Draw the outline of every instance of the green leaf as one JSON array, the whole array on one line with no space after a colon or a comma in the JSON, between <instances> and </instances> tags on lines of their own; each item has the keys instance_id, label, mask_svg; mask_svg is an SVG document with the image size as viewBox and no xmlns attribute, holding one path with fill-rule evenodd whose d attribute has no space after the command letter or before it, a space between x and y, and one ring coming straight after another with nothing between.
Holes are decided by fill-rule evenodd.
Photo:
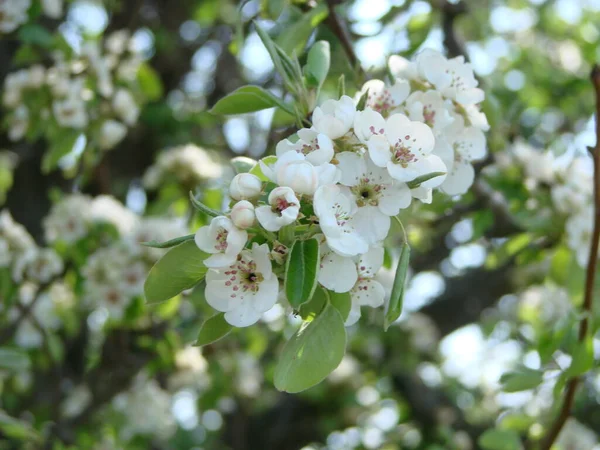
<instances>
[{"instance_id":1,"label":"green leaf","mask_svg":"<svg viewBox=\"0 0 600 450\"><path fill-rule=\"evenodd\" d=\"M224 318L225 313L221 312L207 319L201 326L195 346L204 346L215 342L227 335L233 328Z\"/></svg>"},{"instance_id":2,"label":"green leaf","mask_svg":"<svg viewBox=\"0 0 600 450\"><path fill-rule=\"evenodd\" d=\"M290 56L294 51L298 54L301 54L309 38L316 28L328 15L328 9L326 3L319 3L315 8L304 14L287 27L280 33L275 42L282 49Z\"/></svg>"},{"instance_id":3,"label":"green leaf","mask_svg":"<svg viewBox=\"0 0 600 450\"><path fill-rule=\"evenodd\" d=\"M403 298L410 257L410 246L405 242L401 247L398 265L396 271L388 309L385 316L384 325L384 330L387 330L392 323L401 315L403 304Z\"/></svg>"},{"instance_id":4,"label":"green leaf","mask_svg":"<svg viewBox=\"0 0 600 450\"><path fill-rule=\"evenodd\" d=\"M15 440L28 441L40 441L41 439L37 431L27 422L10 416L4 411L0 409L0 430L5 437Z\"/></svg>"},{"instance_id":5,"label":"green leaf","mask_svg":"<svg viewBox=\"0 0 600 450\"><path fill-rule=\"evenodd\" d=\"M338 366L344 356L346 341L346 332L343 319L337 309L328 303L323 310L312 322L304 323L296 334L286 343L274 373L274 383L276 388L281 391L293 393L299 392L318 384Z\"/></svg>"},{"instance_id":6,"label":"green leaf","mask_svg":"<svg viewBox=\"0 0 600 450\"><path fill-rule=\"evenodd\" d=\"M327 291L322 286L318 285L310 301L305 303L301 305L298 311L300 315L304 320L308 322L314 320L315 317L317 317L327 304L329 299Z\"/></svg>"},{"instance_id":7,"label":"green leaf","mask_svg":"<svg viewBox=\"0 0 600 450\"><path fill-rule=\"evenodd\" d=\"M248 85L239 88L217 102L209 112L216 114L227 115L248 113L275 107L279 107L290 114L294 114L293 109L279 98L259 86Z\"/></svg>"},{"instance_id":8,"label":"green leaf","mask_svg":"<svg viewBox=\"0 0 600 450\"><path fill-rule=\"evenodd\" d=\"M253 167L257 165L257 161L251 158L243 156L234 157L230 162L234 168L236 174L249 172Z\"/></svg>"},{"instance_id":9,"label":"green leaf","mask_svg":"<svg viewBox=\"0 0 600 450\"><path fill-rule=\"evenodd\" d=\"M446 175L446 173L444 172L432 172L418 177L411 181L406 183L409 188L412 189L419 187L421 184L431 179L441 176Z\"/></svg>"},{"instance_id":10,"label":"green leaf","mask_svg":"<svg viewBox=\"0 0 600 450\"><path fill-rule=\"evenodd\" d=\"M290 2L290 0L262 0L261 4L263 11L265 11L268 17L275 20L280 16L283 10Z\"/></svg>"},{"instance_id":11,"label":"green leaf","mask_svg":"<svg viewBox=\"0 0 600 450\"><path fill-rule=\"evenodd\" d=\"M433 22L433 14L428 13L413 15L406 26L409 42L410 40L410 48L403 53L407 54L412 54L423 44L430 32Z\"/></svg>"},{"instance_id":12,"label":"green leaf","mask_svg":"<svg viewBox=\"0 0 600 450\"><path fill-rule=\"evenodd\" d=\"M572 360L570 365L564 373L569 377L576 377L590 370L594 365L594 357L593 340L589 336L582 342L577 342L577 345L574 350L572 356Z\"/></svg>"},{"instance_id":13,"label":"green leaf","mask_svg":"<svg viewBox=\"0 0 600 450\"><path fill-rule=\"evenodd\" d=\"M60 159L72 151L76 141L81 133L77 131L61 131L59 138L51 143L42 160L41 169L44 174L47 174L56 168Z\"/></svg>"},{"instance_id":14,"label":"green leaf","mask_svg":"<svg viewBox=\"0 0 600 450\"><path fill-rule=\"evenodd\" d=\"M17 35L20 41L27 44L32 44L40 46L40 47L49 48L52 46L53 41L53 37L51 33L44 27L38 24L25 24L19 28Z\"/></svg>"},{"instance_id":15,"label":"green leaf","mask_svg":"<svg viewBox=\"0 0 600 450\"><path fill-rule=\"evenodd\" d=\"M12 348L0 347L0 369L5 369L10 371L17 372L25 371L29 369L31 364L28 354L24 350L16 349Z\"/></svg>"},{"instance_id":16,"label":"green leaf","mask_svg":"<svg viewBox=\"0 0 600 450\"><path fill-rule=\"evenodd\" d=\"M326 78L330 68L331 59L330 52L330 44L326 41L318 41L309 50L307 58L307 63L303 69L309 85L318 89L321 87Z\"/></svg>"},{"instance_id":17,"label":"green leaf","mask_svg":"<svg viewBox=\"0 0 600 450\"><path fill-rule=\"evenodd\" d=\"M327 290L331 303L338 311L345 322L348 317L352 305L350 292L341 293L337 293L332 291Z\"/></svg>"},{"instance_id":18,"label":"green leaf","mask_svg":"<svg viewBox=\"0 0 600 450\"><path fill-rule=\"evenodd\" d=\"M368 99L369 93L369 89L367 89L360 97L357 103L356 110L358 111L362 111L365 109L366 103Z\"/></svg>"},{"instance_id":19,"label":"green leaf","mask_svg":"<svg viewBox=\"0 0 600 450\"><path fill-rule=\"evenodd\" d=\"M543 372L527 368L525 367L517 371L507 372L501 376L500 381L503 391L509 393L522 391L535 388L540 385L543 380Z\"/></svg>"},{"instance_id":20,"label":"green leaf","mask_svg":"<svg viewBox=\"0 0 600 450\"><path fill-rule=\"evenodd\" d=\"M142 63L139 68L137 75L137 80L144 95L150 101L155 101L160 99L163 94L163 85L159 74L153 67L146 63Z\"/></svg>"},{"instance_id":21,"label":"green leaf","mask_svg":"<svg viewBox=\"0 0 600 450\"><path fill-rule=\"evenodd\" d=\"M198 210L203 212L208 215L212 217L217 217L223 214L220 213L220 212L208 207L198 200L196 198L192 192L190 191L189 195L192 205Z\"/></svg>"},{"instance_id":22,"label":"green leaf","mask_svg":"<svg viewBox=\"0 0 600 450\"><path fill-rule=\"evenodd\" d=\"M141 244L147 247L158 248L168 248L173 247L182 243L189 240L193 240L196 234L191 234L185 236L179 237L168 241L162 242L155 241L155 240L147 242L141 242Z\"/></svg>"},{"instance_id":23,"label":"green leaf","mask_svg":"<svg viewBox=\"0 0 600 450\"><path fill-rule=\"evenodd\" d=\"M255 21L254 23L257 33L270 56L273 63L276 71L280 74L285 84L289 88L293 85L293 81L299 82L301 80L294 80L294 78L290 76L284 67L280 54L284 52L277 52L277 45L273 41L266 31L264 31Z\"/></svg>"},{"instance_id":24,"label":"green leaf","mask_svg":"<svg viewBox=\"0 0 600 450\"><path fill-rule=\"evenodd\" d=\"M289 253L286 265L285 282L285 290L287 298L291 306L295 309L299 308L302 304L308 302L312 297L316 287L320 260L319 242L314 238L312 239L295 241Z\"/></svg>"},{"instance_id":25,"label":"green leaf","mask_svg":"<svg viewBox=\"0 0 600 450\"><path fill-rule=\"evenodd\" d=\"M261 169L260 164L256 164L249 172L251 174L256 176L262 181L268 182L271 181L266 175L264 175ZM261 159L261 160L265 165L270 166L274 164L277 160L277 156L271 155Z\"/></svg>"},{"instance_id":26,"label":"green leaf","mask_svg":"<svg viewBox=\"0 0 600 450\"><path fill-rule=\"evenodd\" d=\"M519 434L514 431L510 430L488 429L478 438L478 443L481 448L485 450L520 450L522 446L519 436Z\"/></svg>"},{"instance_id":27,"label":"green leaf","mask_svg":"<svg viewBox=\"0 0 600 450\"><path fill-rule=\"evenodd\" d=\"M188 240L169 250L152 268L144 285L144 290L147 301L151 303L165 301L192 287L205 277L207 269L203 262L209 255L203 252L198 248L193 240Z\"/></svg>"}]
</instances>

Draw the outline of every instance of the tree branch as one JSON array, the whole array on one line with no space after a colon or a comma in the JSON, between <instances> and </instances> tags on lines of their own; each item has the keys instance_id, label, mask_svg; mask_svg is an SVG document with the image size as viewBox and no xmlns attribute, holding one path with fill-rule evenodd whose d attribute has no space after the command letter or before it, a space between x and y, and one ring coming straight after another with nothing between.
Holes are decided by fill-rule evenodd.
<instances>
[{"instance_id":1,"label":"tree branch","mask_svg":"<svg viewBox=\"0 0 600 450\"><path fill-rule=\"evenodd\" d=\"M329 12L326 22L332 32L336 35L344 49L345 53L346 53L351 66L362 73L362 69L360 65L360 62L355 53L351 40L338 15L335 9L336 5L343 3L343 0L327 0L327 4Z\"/></svg>"},{"instance_id":2,"label":"tree branch","mask_svg":"<svg viewBox=\"0 0 600 450\"><path fill-rule=\"evenodd\" d=\"M586 338L589 326L589 318L592 312L593 294L598 256L600 237L600 66L594 65L590 77L595 90L596 102L596 148L589 148L592 155L594 166L593 188L594 196L594 221L593 232L590 247L590 252L586 275L584 300L582 307L583 315L580 324L578 339L580 343ZM573 377L568 381L561 410L540 445L540 450L549 450L552 446L570 415L579 381L579 377Z\"/></svg>"}]
</instances>

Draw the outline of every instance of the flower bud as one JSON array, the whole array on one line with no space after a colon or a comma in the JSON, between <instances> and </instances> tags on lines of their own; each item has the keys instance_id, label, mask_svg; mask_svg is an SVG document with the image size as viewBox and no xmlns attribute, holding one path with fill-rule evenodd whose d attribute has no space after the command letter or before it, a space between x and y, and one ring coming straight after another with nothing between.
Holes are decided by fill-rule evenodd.
<instances>
[{"instance_id":1,"label":"flower bud","mask_svg":"<svg viewBox=\"0 0 600 450\"><path fill-rule=\"evenodd\" d=\"M234 205L231 211L230 216L233 223L236 227L242 229L246 229L252 226L255 222L255 218L254 205L248 201L244 200L241 200Z\"/></svg>"},{"instance_id":2,"label":"flower bud","mask_svg":"<svg viewBox=\"0 0 600 450\"><path fill-rule=\"evenodd\" d=\"M281 167L277 172L277 183L281 186L285 186L289 187L295 192L299 194L313 195L319 184L319 178L318 173L313 165L306 161L295 161Z\"/></svg>"},{"instance_id":3,"label":"flower bud","mask_svg":"<svg viewBox=\"0 0 600 450\"><path fill-rule=\"evenodd\" d=\"M242 173L235 176L230 184L229 195L235 200L240 200L254 198L260 195L262 188L262 182L257 176L247 173Z\"/></svg>"}]
</instances>

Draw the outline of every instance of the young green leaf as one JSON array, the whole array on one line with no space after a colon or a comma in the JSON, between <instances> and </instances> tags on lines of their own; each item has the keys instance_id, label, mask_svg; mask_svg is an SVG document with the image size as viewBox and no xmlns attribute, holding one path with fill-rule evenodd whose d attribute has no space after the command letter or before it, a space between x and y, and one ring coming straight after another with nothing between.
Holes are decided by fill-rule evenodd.
<instances>
[{"instance_id":1,"label":"young green leaf","mask_svg":"<svg viewBox=\"0 0 600 450\"><path fill-rule=\"evenodd\" d=\"M234 91L217 102L210 111L212 113L226 115L249 113L274 107L279 107L293 115L293 109L282 100L261 87L249 85L243 86Z\"/></svg>"},{"instance_id":2,"label":"young green leaf","mask_svg":"<svg viewBox=\"0 0 600 450\"><path fill-rule=\"evenodd\" d=\"M485 450L522 450L522 445L518 433L511 430L489 429L484 432L478 439L479 447Z\"/></svg>"},{"instance_id":3,"label":"young green leaf","mask_svg":"<svg viewBox=\"0 0 600 450\"><path fill-rule=\"evenodd\" d=\"M520 370L503 374L500 379L501 386L504 392L512 393L535 388L540 385L543 380L543 372L536 370L529 369L524 367Z\"/></svg>"},{"instance_id":4,"label":"young green leaf","mask_svg":"<svg viewBox=\"0 0 600 450\"><path fill-rule=\"evenodd\" d=\"M343 319L335 307L328 303L321 313L311 322L305 322L298 331L285 345L275 371L274 378L275 387L281 391L293 393L305 390L319 383L337 367L344 356L346 343L346 333Z\"/></svg>"},{"instance_id":5,"label":"young green leaf","mask_svg":"<svg viewBox=\"0 0 600 450\"><path fill-rule=\"evenodd\" d=\"M139 68L137 74L137 80L143 93L148 100L153 101L159 100L163 95L163 85L160 76L153 67L146 63L142 63Z\"/></svg>"},{"instance_id":6,"label":"young green leaf","mask_svg":"<svg viewBox=\"0 0 600 450\"><path fill-rule=\"evenodd\" d=\"M168 248L173 247L182 243L189 240L193 240L195 236L194 234L191 234L172 239L168 241L162 242L155 241L155 240L147 242L141 242L141 245L148 247L157 248Z\"/></svg>"},{"instance_id":7,"label":"young green leaf","mask_svg":"<svg viewBox=\"0 0 600 450\"><path fill-rule=\"evenodd\" d=\"M29 369L31 364L28 354L24 350L16 349L12 348L0 347L0 369L5 369L12 372L20 372L25 371Z\"/></svg>"},{"instance_id":8,"label":"young green leaf","mask_svg":"<svg viewBox=\"0 0 600 450\"><path fill-rule=\"evenodd\" d=\"M290 76L284 67L280 54L277 49L276 45L266 31L264 31L255 21L254 24L257 33L270 56L273 63L276 71L280 74L285 84L288 89L294 85L293 81L295 80ZM286 53L282 51L281 53Z\"/></svg>"},{"instance_id":9,"label":"young green leaf","mask_svg":"<svg viewBox=\"0 0 600 450\"><path fill-rule=\"evenodd\" d=\"M342 73L338 79L338 98L340 98L345 95L346 95L345 78L345 75L343 74Z\"/></svg>"},{"instance_id":10,"label":"young green leaf","mask_svg":"<svg viewBox=\"0 0 600 450\"><path fill-rule=\"evenodd\" d=\"M198 200L196 198L192 192L190 190L189 194L190 200L193 206L198 210L203 212L208 215L212 217L217 217L221 215L221 213L213 209L208 207Z\"/></svg>"},{"instance_id":11,"label":"young green leaf","mask_svg":"<svg viewBox=\"0 0 600 450\"><path fill-rule=\"evenodd\" d=\"M317 6L301 16L289 26L284 29L279 35L276 40L276 44L288 54L291 55L294 51L298 54L302 54L308 40L315 29L328 15L328 9L326 3L319 3Z\"/></svg>"},{"instance_id":12,"label":"young green leaf","mask_svg":"<svg viewBox=\"0 0 600 450\"><path fill-rule=\"evenodd\" d=\"M337 309L341 316L345 322L348 317L352 304L351 300L351 296L349 292L342 293L338 293L331 291L327 290L331 303Z\"/></svg>"},{"instance_id":13,"label":"young green leaf","mask_svg":"<svg viewBox=\"0 0 600 450\"><path fill-rule=\"evenodd\" d=\"M330 51L330 44L326 41L318 41L309 50L307 58L307 63L304 68L304 72L309 85L318 89L320 89L328 74L330 67L331 60Z\"/></svg>"},{"instance_id":14,"label":"young green leaf","mask_svg":"<svg viewBox=\"0 0 600 450\"><path fill-rule=\"evenodd\" d=\"M591 369L594 365L594 351L592 338L588 336L583 342L577 342L577 345L574 350L572 356L572 360L570 365L565 372L568 377L575 377L581 375Z\"/></svg>"},{"instance_id":15,"label":"young green leaf","mask_svg":"<svg viewBox=\"0 0 600 450\"><path fill-rule=\"evenodd\" d=\"M286 265L285 282L285 292L288 300L291 306L296 309L311 299L317 285L317 280L320 261L320 256L319 243L316 239L296 240L290 251Z\"/></svg>"},{"instance_id":16,"label":"young green leaf","mask_svg":"<svg viewBox=\"0 0 600 450\"><path fill-rule=\"evenodd\" d=\"M410 246L405 242L401 248L399 260L395 276L388 309L385 316L384 325L384 330L387 330L392 323L399 317L402 311L404 290L410 257Z\"/></svg>"},{"instance_id":17,"label":"young green leaf","mask_svg":"<svg viewBox=\"0 0 600 450\"><path fill-rule=\"evenodd\" d=\"M236 174L249 172L253 167L257 165L257 161L251 158L243 156L239 156L234 158L230 161L236 173Z\"/></svg>"},{"instance_id":18,"label":"young green leaf","mask_svg":"<svg viewBox=\"0 0 600 450\"><path fill-rule=\"evenodd\" d=\"M197 340L194 345L197 346L204 346L215 342L227 335L232 329L234 327L227 322L224 317L225 313L221 312L206 320L202 325L199 332Z\"/></svg>"},{"instance_id":19,"label":"young green leaf","mask_svg":"<svg viewBox=\"0 0 600 450\"><path fill-rule=\"evenodd\" d=\"M419 187L421 184L429 180L447 174L444 172L432 172L418 177L411 181L406 183L409 188L412 189Z\"/></svg>"},{"instance_id":20,"label":"young green leaf","mask_svg":"<svg viewBox=\"0 0 600 450\"><path fill-rule=\"evenodd\" d=\"M298 311L301 317L306 321L311 321L315 319L324 308L327 304L329 299L326 289L321 286L317 286L313 295L310 301L305 303L301 305Z\"/></svg>"},{"instance_id":21,"label":"young green leaf","mask_svg":"<svg viewBox=\"0 0 600 450\"><path fill-rule=\"evenodd\" d=\"M367 89L361 96L358 101L357 103L356 110L358 111L362 111L365 109L366 103L368 99L369 93L369 89Z\"/></svg>"},{"instance_id":22,"label":"young green leaf","mask_svg":"<svg viewBox=\"0 0 600 450\"><path fill-rule=\"evenodd\" d=\"M203 262L209 255L203 252L198 248L193 240L188 240L169 250L152 268L144 285L144 291L148 303L161 302L167 300L192 287L205 277L207 269Z\"/></svg>"},{"instance_id":23,"label":"young green leaf","mask_svg":"<svg viewBox=\"0 0 600 450\"><path fill-rule=\"evenodd\" d=\"M44 155L42 160L41 169L44 174L47 174L56 168L60 159L72 151L77 140L81 133L77 131L72 130L70 131L62 131L60 136L57 140L53 141Z\"/></svg>"}]
</instances>

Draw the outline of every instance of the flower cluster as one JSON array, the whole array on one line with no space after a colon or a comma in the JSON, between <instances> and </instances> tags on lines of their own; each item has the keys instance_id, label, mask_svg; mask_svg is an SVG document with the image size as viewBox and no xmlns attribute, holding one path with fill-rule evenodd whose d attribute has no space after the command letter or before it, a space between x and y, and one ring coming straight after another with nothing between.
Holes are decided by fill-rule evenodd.
<instances>
[{"instance_id":1,"label":"flower cluster","mask_svg":"<svg viewBox=\"0 0 600 450\"><path fill-rule=\"evenodd\" d=\"M223 167L212 158L207 151L193 144L188 144L183 146L173 148L165 151L160 154L155 164L150 167L145 173L143 179L144 186L148 189L156 189L169 180L175 180L182 185L191 188L196 186L208 179L220 178L223 174Z\"/></svg>"},{"instance_id":2,"label":"flower cluster","mask_svg":"<svg viewBox=\"0 0 600 450\"><path fill-rule=\"evenodd\" d=\"M184 224L177 219L163 218L144 218L138 216L111 196L103 195L94 198L80 194L73 194L65 197L54 205L44 223L46 239L49 243L76 246L81 240L90 238L97 231L104 245L87 257L82 272L85 277L85 301L89 307L104 307L112 318L120 319L132 299L143 295L143 283L150 268L162 255L164 250L140 246L141 242L170 240L186 232ZM112 236L113 240L106 240L107 235Z\"/></svg>"},{"instance_id":3,"label":"flower cluster","mask_svg":"<svg viewBox=\"0 0 600 450\"><path fill-rule=\"evenodd\" d=\"M75 139L81 132L85 134L88 147L108 150L114 147L126 136L128 128L136 124L143 98L137 78L138 70L144 59L137 50L128 31L117 31L106 37L103 50L98 41L87 41L82 44L80 52L75 54L71 49L53 52L54 64L48 68L39 64L10 73L4 80L3 106L7 107L9 138L15 142L23 138L35 138L42 134L51 142L59 141L64 131Z\"/></svg>"},{"instance_id":4,"label":"flower cluster","mask_svg":"<svg viewBox=\"0 0 600 450\"><path fill-rule=\"evenodd\" d=\"M413 198L431 203L433 189L437 188L448 194L463 194L473 182L474 172L471 162L486 154L485 138L482 130L487 129L487 121L476 105L483 97L469 65L459 58L448 60L436 52L424 51L413 64L398 58L391 59L392 70L398 78L390 85L378 80L369 80L356 100L344 95L338 100L328 100L314 110L311 129L300 129L294 139L285 139L276 145L276 157L263 158L250 172L237 174L230 184L229 195L234 201L228 214L214 218L210 224L199 229L195 236L196 245L207 254L206 299L211 306L225 313L225 319L234 326L247 326L256 322L280 297L279 280L289 247L295 239L319 238L321 260L317 281L326 289L339 293L350 292L353 306L345 324L350 325L359 319L361 306L379 307L384 303L385 290L374 277L383 264L384 255L383 242L390 230L391 218L410 205Z\"/></svg>"},{"instance_id":5,"label":"flower cluster","mask_svg":"<svg viewBox=\"0 0 600 450\"><path fill-rule=\"evenodd\" d=\"M506 168L515 163L522 168L525 179L525 187L532 192L531 206L536 208L536 215L541 216L542 212L549 216L554 215L565 219L566 243L573 252L579 265L584 268L589 260L590 244L593 226L593 166L591 158L587 155L566 153L558 157L550 150L540 150L519 139L513 145L510 153L496 155L496 167L501 169ZM545 211L541 211L538 199L540 192L546 192L549 197L548 205Z\"/></svg>"},{"instance_id":6,"label":"flower cluster","mask_svg":"<svg viewBox=\"0 0 600 450\"><path fill-rule=\"evenodd\" d=\"M28 14L32 4L32 0L3 0L0 4L0 33L7 34L13 32L20 26L27 22L29 18ZM63 0L41 0L42 12L48 17L55 19L59 18L63 12Z\"/></svg>"}]
</instances>

